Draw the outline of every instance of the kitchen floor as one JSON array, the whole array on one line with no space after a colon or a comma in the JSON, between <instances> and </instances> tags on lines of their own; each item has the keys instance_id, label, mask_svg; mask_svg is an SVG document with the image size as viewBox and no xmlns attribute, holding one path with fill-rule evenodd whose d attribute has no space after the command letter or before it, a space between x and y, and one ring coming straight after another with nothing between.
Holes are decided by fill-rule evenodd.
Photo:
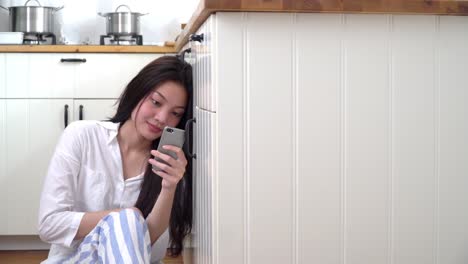
<instances>
[{"instance_id":1,"label":"kitchen floor","mask_svg":"<svg viewBox=\"0 0 468 264\"><path fill-rule=\"evenodd\" d=\"M35 251L0 251L0 264L35 264L39 263L47 257L48 251L37 250ZM163 260L163 263L176 264L180 264L184 263L182 255L176 258L171 258L166 256Z\"/></svg>"}]
</instances>

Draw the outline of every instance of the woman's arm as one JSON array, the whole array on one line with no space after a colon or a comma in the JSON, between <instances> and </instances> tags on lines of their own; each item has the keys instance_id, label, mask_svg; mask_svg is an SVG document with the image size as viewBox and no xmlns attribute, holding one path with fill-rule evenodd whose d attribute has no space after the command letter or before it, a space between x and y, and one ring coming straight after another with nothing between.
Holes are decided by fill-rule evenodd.
<instances>
[{"instance_id":1,"label":"woman's arm","mask_svg":"<svg viewBox=\"0 0 468 264\"><path fill-rule=\"evenodd\" d=\"M43 189L41 194L38 225L38 231L40 236L43 241L70 247L72 243L84 214L83 212L74 212L74 193L77 183L76 179L80 169L80 162L82 151L80 138L83 128L75 123L71 123L62 134L50 162L48 171L44 180Z\"/></svg>"},{"instance_id":2,"label":"woman's arm","mask_svg":"<svg viewBox=\"0 0 468 264\"><path fill-rule=\"evenodd\" d=\"M158 198L155 205L150 213L147 218L147 222L148 228L150 234L151 244L157 241L160 236L162 235L169 225L170 218L174 196L175 194L175 190L170 190L162 189Z\"/></svg>"},{"instance_id":3,"label":"woman's arm","mask_svg":"<svg viewBox=\"0 0 468 264\"><path fill-rule=\"evenodd\" d=\"M112 212L117 212L123 209L115 209L113 210L109 210L93 212L88 212L84 214L76 234L74 240L81 239L91 232L91 230L95 228L99 221L107 215Z\"/></svg>"},{"instance_id":4,"label":"woman's arm","mask_svg":"<svg viewBox=\"0 0 468 264\"><path fill-rule=\"evenodd\" d=\"M152 170L162 178L161 191L152 210L146 219L147 221L149 231L152 245L161 236L168 227L170 219L176 188L179 181L181 180L185 173L185 169L187 165L187 161L183 152L180 148L173 146L167 145L163 148L175 152L177 155L177 160L168 155L162 153L155 150L151 151L152 155L165 161L167 164L159 162L154 159L150 159L149 163L163 169L159 171Z\"/></svg>"}]
</instances>

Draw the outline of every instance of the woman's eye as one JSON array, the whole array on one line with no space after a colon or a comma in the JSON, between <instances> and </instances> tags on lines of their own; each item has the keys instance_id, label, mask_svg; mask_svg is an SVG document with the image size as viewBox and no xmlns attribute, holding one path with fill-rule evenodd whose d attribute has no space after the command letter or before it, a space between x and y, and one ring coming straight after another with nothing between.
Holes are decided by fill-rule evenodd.
<instances>
[{"instance_id":1,"label":"woman's eye","mask_svg":"<svg viewBox=\"0 0 468 264\"><path fill-rule=\"evenodd\" d=\"M177 117L182 117L183 114L181 113L173 112L173 115Z\"/></svg>"},{"instance_id":2,"label":"woman's eye","mask_svg":"<svg viewBox=\"0 0 468 264\"><path fill-rule=\"evenodd\" d=\"M153 105L158 106L160 106L160 103L157 101L153 99L151 100L153 104Z\"/></svg>"}]
</instances>

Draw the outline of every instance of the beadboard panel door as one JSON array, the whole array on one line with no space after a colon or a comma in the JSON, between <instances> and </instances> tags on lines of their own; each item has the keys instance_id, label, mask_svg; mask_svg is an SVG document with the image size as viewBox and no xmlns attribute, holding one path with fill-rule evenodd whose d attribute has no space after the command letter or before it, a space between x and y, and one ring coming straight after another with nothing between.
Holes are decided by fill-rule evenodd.
<instances>
[{"instance_id":1,"label":"beadboard panel door","mask_svg":"<svg viewBox=\"0 0 468 264\"><path fill-rule=\"evenodd\" d=\"M343 42L342 79L344 83L341 92L343 110L341 123L342 127L343 187L342 191L343 221L344 258L347 263L386 263L389 258L388 250L390 213L389 192L389 140L390 132L389 115L390 111L389 102L389 28L388 17L379 15L367 16L352 15L344 17L345 29Z\"/></svg>"},{"instance_id":2,"label":"beadboard panel door","mask_svg":"<svg viewBox=\"0 0 468 264\"><path fill-rule=\"evenodd\" d=\"M33 55L29 54L29 92L27 97L32 98L69 98L73 96L73 92L75 88L76 79L75 78L75 68L73 63L60 62L62 58L74 58L76 54L58 54L38 53ZM15 90L20 87L10 87L9 90ZM7 56L17 55L19 54L8 54ZM54 72L52 79L50 72Z\"/></svg>"},{"instance_id":3,"label":"beadboard panel door","mask_svg":"<svg viewBox=\"0 0 468 264\"><path fill-rule=\"evenodd\" d=\"M216 38L213 42L217 43L217 53L213 56L216 65L224 65L215 68L216 78L213 82L213 87L216 91L217 117L216 137L218 146L217 151L218 166L216 200L218 205L214 209L218 228L215 233L215 238L218 242L219 247L214 250L215 263L237 264L245 262L247 258L249 230L247 228L247 210L248 192L246 187L248 167L246 165L248 157L244 151L247 130L245 114L247 106L244 99L246 94L245 74L247 68L244 63L247 63L243 35L246 31L244 27L238 24L239 18L237 13L218 13L223 18L215 20L217 25Z\"/></svg>"},{"instance_id":4,"label":"beadboard panel door","mask_svg":"<svg viewBox=\"0 0 468 264\"><path fill-rule=\"evenodd\" d=\"M117 108L116 101L118 100L112 99L83 99L79 100L74 100L74 111L75 121L80 119L85 120L107 120L114 116L116 112ZM81 116L79 115L81 111Z\"/></svg>"},{"instance_id":5,"label":"beadboard panel door","mask_svg":"<svg viewBox=\"0 0 468 264\"><path fill-rule=\"evenodd\" d=\"M216 189L212 187L216 186L216 159L214 151L216 148L216 139L213 132L216 126L215 120L216 114L196 107L195 112L196 122L194 152L196 155L194 181L193 180L195 193L194 200L195 207L194 214L194 229L192 234L194 238L194 245L196 249L194 252L194 258L196 263L214 263L214 253L213 230L217 230L214 224L214 216L213 209L216 202L214 198Z\"/></svg>"},{"instance_id":6,"label":"beadboard panel door","mask_svg":"<svg viewBox=\"0 0 468 264\"><path fill-rule=\"evenodd\" d=\"M214 84L216 77L214 73L215 65L215 58L211 55L216 52L216 44L215 40L218 33L214 30L216 27L216 21L215 16L211 16L200 28L197 32L198 35L203 35L203 41L199 42L193 40L190 44L195 63L194 72L194 78L196 79L197 87L194 91L194 104L201 109L214 112L217 110L216 103L217 99L216 92L216 88Z\"/></svg>"},{"instance_id":7,"label":"beadboard panel door","mask_svg":"<svg viewBox=\"0 0 468 264\"><path fill-rule=\"evenodd\" d=\"M342 170L342 158L341 154L343 130L342 117L342 91L343 77L338 75L342 72L342 43L341 39L344 33L341 15L319 15L317 16L296 16L297 30L301 32L314 32L314 34L296 34L296 40L294 45L295 77L295 82L291 88L294 92L295 115L293 119L296 130L296 136L294 141L296 160L291 166L295 168L293 177L296 188L295 199L295 212L297 223L295 230L297 242L295 251L297 263L339 263L343 260L342 247L343 221Z\"/></svg>"},{"instance_id":8,"label":"beadboard panel door","mask_svg":"<svg viewBox=\"0 0 468 264\"><path fill-rule=\"evenodd\" d=\"M28 54L4 54L5 58L5 85L4 92L2 95L3 98L28 98L29 83L29 79L24 76L29 76L30 72L29 62L30 60Z\"/></svg>"},{"instance_id":9,"label":"beadboard panel door","mask_svg":"<svg viewBox=\"0 0 468 264\"><path fill-rule=\"evenodd\" d=\"M78 54L77 58L87 59L85 63L76 64L76 87L74 95L75 98L118 98L126 86L139 71L151 61L162 55L159 54Z\"/></svg>"},{"instance_id":10,"label":"beadboard panel door","mask_svg":"<svg viewBox=\"0 0 468 264\"><path fill-rule=\"evenodd\" d=\"M246 93L244 97L247 114L245 122L246 130L246 146L245 153L247 157L246 167L248 192L247 211L247 223L249 228L247 254L251 263L288 263L292 258L293 236L293 217L291 213L293 201L292 163L293 149L292 139L294 131L292 120L292 89L284 89L291 86L292 82L291 60L293 50L291 45L293 20L291 16L283 16L279 17L271 13L254 16L249 16L246 22L246 36L247 61L245 65L248 70ZM266 24L276 29L274 31L264 30Z\"/></svg>"},{"instance_id":11,"label":"beadboard panel door","mask_svg":"<svg viewBox=\"0 0 468 264\"><path fill-rule=\"evenodd\" d=\"M75 86L75 69L73 64L62 63L60 58L74 58L75 54L58 54L38 53L34 54L16 53L5 53L1 55L5 58L0 69L4 75L3 90L0 85L0 97L5 98L69 98L73 97L73 93ZM51 72L53 72L53 77L52 77Z\"/></svg>"},{"instance_id":12,"label":"beadboard panel door","mask_svg":"<svg viewBox=\"0 0 468 264\"><path fill-rule=\"evenodd\" d=\"M468 127L467 123L468 109L468 86L466 80L466 69L468 69L468 35L465 31L468 27L465 17L440 17L440 31L437 41L439 49L437 55L439 64L436 69L439 73L435 94L435 108L436 138L435 151L436 166L435 168L437 189L436 206L437 212L435 220L437 224L437 234L436 239L438 250L436 257L438 263L464 263L468 261L468 254L466 250L468 246L468 212L467 208L468 202L468 197L466 189L468 185Z\"/></svg>"},{"instance_id":13,"label":"beadboard panel door","mask_svg":"<svg viewBox=\"0 0 468 264\"><path fill-rule=\"evenodd\" d=\"M6 97L6 77L5 79L6 73L6 62L5 64L6 59L6 55L4 54L0 54L0 97L2 98Z\"/></svg>"},{"instance_id":14,"label":"beadboard panel door","mask_svg":"<svg viewBox=\"0 0 468 264\"><path fill-rule=\"evenodd\" d=\"M393 20L392 55L392 138L392 165L393 175L392 179L393 209L393 245L394 261L401 264L420 263L436 263L435 256L437 252L436 243L436 206L437 186L435 168L437 164L435 158L435 147L437 142L435 120L436 111L435 104L435 93L438 75L436 71L436 24L437 18L433 16L395 16Z\"/></svg>"},{"instance_id":15,"label":"beadboard panel door","mask_svg":"<svg viewBox=\"0 0 468 264\"><path fill-rule=\"evenodd\" d=\"M0 235L28 235L37 234L37 228L39 201L43 178L46 174L49 162L55 148L56 141L65 127L64 121L65 105L69 105L69 122L73 121L73 103L71 99L66 100L58 99L0 99L0 106L0 154L0 178L2 190L0 194L2 202L2 213L4 217L0 218Z\"/></svg>"},{"instance_id":16,"label":"beadboard panel door","mask_svg":"<svg viewBox=\"0 0 468 264\"><path fill-rule=\"evenodd\" d=\"M468 38L464 32L468 26L468 18L446 16L243 13L219 12L211 16L214 31L211 46L214 68L211 79L217 105L214 137L216 141L214 152L218 154L212 181L204 188L212 188L211 216L200 216L212 219L210 244L200 244L196 250L206 257L197 259L197 263L318 263L461 264L468 261L465 249L468 245L468 204L464 189L468 182L467 106L468 95L464 79L468 59ZM201 204L201 212L207 212ZM235 256L233 262L227 257Z\"/></svg>"}]
</instances>

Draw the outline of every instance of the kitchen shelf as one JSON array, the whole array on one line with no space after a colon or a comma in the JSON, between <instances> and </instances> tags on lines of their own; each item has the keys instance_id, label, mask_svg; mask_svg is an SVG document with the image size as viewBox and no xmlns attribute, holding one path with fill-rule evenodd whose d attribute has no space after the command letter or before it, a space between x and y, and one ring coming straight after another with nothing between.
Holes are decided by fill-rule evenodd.
<instances>
[{"instance_id":1,"label":"kitchen shelf","mask_svg":"<svg viewBox=\"0 0 468 264\"><path fill-rule=\"evenodd\" d=\"M174 47L166 46L150 46L142 45L144 46L102 45L0 45L0 53L174 53L176 52Z\"/></svg>"}]
</instances>

